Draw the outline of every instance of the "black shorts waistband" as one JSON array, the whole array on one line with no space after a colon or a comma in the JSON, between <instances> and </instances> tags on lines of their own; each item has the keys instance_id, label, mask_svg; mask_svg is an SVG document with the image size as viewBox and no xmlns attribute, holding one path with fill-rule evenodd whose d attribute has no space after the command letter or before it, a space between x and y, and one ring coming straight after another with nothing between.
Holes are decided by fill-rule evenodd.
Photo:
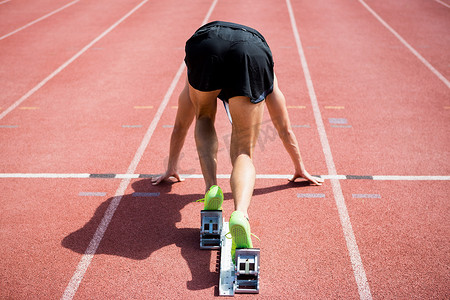
<instances>
[{"instance_id":1,"label":"black shorts waistband","mask_svg":"<svg viewBox=\"0 0 450 300\"><path fill-rule=\"evenodd\" d=\"M212 27L223 27L228 28L241 30L249 32L257 36L265 43L267 43L265 39L262 34L257 31L257 30L247 26L239 24L229 22L219 21L213 21L211 22L206 24L199 28L196 32L196 33Z\"/></svg>"}]
</instances>

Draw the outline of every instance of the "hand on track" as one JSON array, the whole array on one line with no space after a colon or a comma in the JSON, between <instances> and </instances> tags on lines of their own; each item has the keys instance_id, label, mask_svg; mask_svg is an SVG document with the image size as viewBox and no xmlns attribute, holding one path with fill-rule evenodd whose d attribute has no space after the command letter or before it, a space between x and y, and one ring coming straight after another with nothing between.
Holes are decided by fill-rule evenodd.
<instances>
[{"instance_id":1,"label":"hand on track","mask_svg":"<svg viewBox=\"0 0 450 300\"><path fill-rule=\"evenodd\" d=\"M152 178L152 185L157 185L161 183L163 181L167 180L171 177L173 177L179 181L177 182L185 181L179 176L178 172L174 171L169 171L169 170L165 173L163 174Z\"/></svg>"},{"instance_id":2,"label":"hand on track","mask_svg":"<svg viewBox=\"0 0 450 300\"><path fill-rule=\"evenodd\" d=\"M312 176L307 172L305 171L303 172L295 172L294 176L288 181L294 182L297 178L302 178L308 180L312 185L319 186L324 182L324 179L318 177Z\"/></svg>"}]
</instances>

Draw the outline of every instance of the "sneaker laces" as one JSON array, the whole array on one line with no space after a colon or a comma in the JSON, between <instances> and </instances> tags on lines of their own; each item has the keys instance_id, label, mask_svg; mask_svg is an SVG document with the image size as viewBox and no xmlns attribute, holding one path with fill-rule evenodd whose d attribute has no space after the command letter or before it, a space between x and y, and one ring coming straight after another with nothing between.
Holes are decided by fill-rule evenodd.
<instances>
[{"instance_id":1,"label":"sneaker laces","mask_svg":"<svg viewBox=\"0 0 450 300\"><path fill-rule=\"evenodd\" d=\"M205 202L206 198L201 198L203 199L196 200L195 202Z\"/></svg>"},{"instance_id":2,"label":"sneaker laces","mask_svg":"<svg viewBox=\"0 0 450 300\"><path fill-rule=\"evenodd\" d=\"M228 239L232 239L232 236L228 236L230 234L231 235L231 231L226 234L225 235L226 238ZM262 240L259 238L259 237L252 233L250 233L250 234L260 241Z\"/></svg>"}]
</instances>

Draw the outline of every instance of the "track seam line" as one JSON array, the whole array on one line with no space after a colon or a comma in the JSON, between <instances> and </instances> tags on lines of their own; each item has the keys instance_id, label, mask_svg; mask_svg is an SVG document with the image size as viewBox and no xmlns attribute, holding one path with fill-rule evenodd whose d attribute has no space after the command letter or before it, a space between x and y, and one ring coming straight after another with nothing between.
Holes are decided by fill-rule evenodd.
<instances>
[{"instance_id":1,"label":"track seam line","mask_svg":"<svg viewBox=\"0 0 450 300\"><path fill-rule=\"evenodd\" d=\"M353 230L340 183L338 178L330 180L339 216L351 263L359 294L361 299L372 299L370 289ZM307 85L308 90L319 135L325 157L327 167L330 175L337 175L337 173L326 132L316 95L304 52L290 0L286 0L292 28L301 62L302 67Z\"/></svg>"},{"instance_id":2,"label":"track seam line","mask_svg":"<svg viewBox=\"0 0 450 300\"><path fill-rule=\"evenodd\" d=\"M114 214L121 201L126 189L132 179L126 176L121 182L97 229L78 265L76 270L71 279L61 299L72 299L74 296L86 272ZM133 174L147 146L166 107L181 76L185 66L183 61L180 66L155 115L127 171L127 174ZM218 0L214 0L209 9L202 23L202 25L206 23L210 16ZM145 0L129 13L128 16L149 0Z\"/></svg>"},{"instance_id":3,"label":"track seam line","mask_svg":"<svg viewBox=\"0 0 450 300\"><path fill-rule=\"evenodd\" d=\"M112 25L106 30L98 36L73 56L54 71L29 91L23 96L4 111L0 115L0 121L7 115L21 104L36 92L42 87L49 81L57 75L79 57L100 40L114 29L144 4L150 0L145 0L139 4L124 16Z\"/></svg>"},{"instance_id":4,"label":"track seam line","mask_svg":"<svg viewBox=\"0 0 450 300\"><path fill-rule=\"evenodd\" d=\"M430 71L434 74L450 89L450 82L436 69L416 50L399 34L386 22L367 4L362 0L358 0L377 20L397 38L401 43L421 61Z\"/></svg>"},{"instance_id":5,"label":"track seam line","mask_svg":"<svg viewBox=\"0 0 450 300\"><path fill-rule=\"evenodd\" d=\"M81 0L76 0L67 4L62 7L51 12L27 24L5 35L1 37L0 36L0 40L2 40L6 38L31 26L55 14L72 5L80 1ZM0 4L4 4L2 3L0 3Z\"/></svg>"}]
</instances>

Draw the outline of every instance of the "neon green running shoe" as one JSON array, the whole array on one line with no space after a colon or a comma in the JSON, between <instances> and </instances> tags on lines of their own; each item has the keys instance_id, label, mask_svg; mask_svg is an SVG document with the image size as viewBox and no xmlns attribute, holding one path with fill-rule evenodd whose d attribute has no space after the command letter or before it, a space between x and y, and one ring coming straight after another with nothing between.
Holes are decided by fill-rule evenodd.
<instances>
[{"instance_id":1,"label":"neon green running shoe","mask_svg":"<svg viewBox=\"0 0 450 300\"><path fill-rule=\"evenodd\" d=\"M204 202L204 210L222 210L222 205L224 198L223 193L220 187L216 185L212 185L214 186L211 186L207 193L205 194L205 198L197 200L197 202Z\"/></svg>"},{"instance_id":2,"label":"neon green running shoe","mask_svg":"<svg viewBox=\"0 0 450 300\"><path fill-rule=\"evenodd\" d=\"M231 236L232 236L232 242L231 255L234 263L235 261L235 253L236 249L249 248L253 248L251 237L250 225L248 220L241 211L235 211L231 214L229 223Z\"/></svg>"}]
</instances>

